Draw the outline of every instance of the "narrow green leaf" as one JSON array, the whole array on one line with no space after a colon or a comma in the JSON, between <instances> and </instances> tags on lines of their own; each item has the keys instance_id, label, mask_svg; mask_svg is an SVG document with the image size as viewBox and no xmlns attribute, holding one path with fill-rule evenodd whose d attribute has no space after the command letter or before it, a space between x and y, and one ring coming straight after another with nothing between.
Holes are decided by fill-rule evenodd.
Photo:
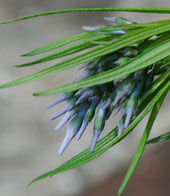
<instances>
[{"instance_id":1,"label":"narrow green leaf","mask_svg":"<svg viewBox=\"0 0 170 196\"><path fill-rule=\"evenodd\" d=\"M162 142L166 141L170 139L170 132L163 134L157 137L150 139L147 143L147 144L151 144L155 143Z\"/></svg>"},{"instance_id":2,"label":"narrow green leaf","mask_svg":"<svg viewBox=\"0 0 170 196\"><path fill-rule=\"evenodd\" d=\"M33 94L36 96L45 96L55 94L55 93L68 92L76 90L83 88L92 86L112 81L131 74L132 73L147 67L153 64L170 55L170 40L166 40L166 41L162 43L157 47L150 50L150 51L140 55L132 60L131 62L125 65L124 66L109 70L88 78L80 81L69 84L64 85L60 87L54 88L46 91L40 92Z\"/></svg>"},{"instance_id":3,"label":"narrow green leaf","mask_svg":"<svg viewBox=\"0 0 170 196\"><path fill-rule=\"evenodd\" d=\"M163 102L165 98L168 91L167 89L166 91L158 100L155 104L153 108L149 119L143 134L139 144L136 151L135 155L128 170L126 175L120 187L118 192L118 196L121 196L127 184L130 179L131 175L132 177L133 172L135 169L142 155L146 145L147 141L148 138L154 122L160 109Z\"/></svg>"},{"instance_id":4,"label":"narrow green leaf","mask_svg":"<svg viewBox=\"0 0 170 196\"><path fill-rule=\"evenodd\" d=\"M92 42L95 41L96 41L104 39L111 37L113 38L115 36L107 35L98 35L100 36L93 37L70 46L47 56L41 58L30 62L15 66L18 67L22 67L34 65L40 63L42 63L59 58L73 54L81 51L85 49L87 49L96 45L96 44Z\"/></svg>"},{"instance_id":5,"label":"narrow green leaf","mask_svg":"<svg viewBox=\"0 0 170 196\"><path fill-rule=\"evenodd\" d=\"M103 45L109 44L111 40L113 40L114 37L117 37L117 35L112 35L106 34L108 35L96 35L95 37L91 37L87 39L63 49L54 53L36 60L26 63L15 66L18 67L22 67L34 65L40 63L42 63L59 58L70 55L88 48L95 46L99 44L105 44ZM145 51L148 51L156 45L157 45L163 41L164 41L170 37L169 33L167 33L154 41L153 40L151 44L148 45L150 46L146 48ZM42 49L42 48L41 48L27 54L31 55L29 54L34 54L38 52L42 52ZM113 32L113 27L115 26L110 26L112 27L111 29ZM65 45L67 42L64 41ZM54 44L53 48L55 46L55 42ZM147 42L144 46L144 48L146 44L148 44ZM49 46L47 47L49 50ZM43 48L44 49L43 50L47 48ZM105 41L106 40L108 41ZM50 48L51 50L51 47Z\"/></svg>"},{"instance_id":6,"label":"narrow green leaf","mask_svg":"<svg viewBox=\"0 0 170 196\"><path fill-rule=\"evenodd\" d=\"M101 28L100 30L93 31L81 33L82 34L78 34L71 36L67 37L62 40L56 41L36 49L32 51L22 55L20 56L32 56L37 55L42 53L51 51L52 50L66 45L79 40L90 37L96 36L96 33L105 28ZM133 24L125 24L109 26L110 27L126 27L126 30L131 30L136 28L145 27L149 26L158 25L157 23L170 22L170 20L159 20L161 21L156 21L147 23L143 23L137 24L139 23ZM113 29L112 30L113 32Z\"/></svg>"},{"instance_id":7,"label":"narrow green leaf","mask_svg":"<svg viewBox=\"0 0 170 196\"><path fill-rule=\"evenodd\" d=\"M93 34L89 34L88 32L83 32L85 33L78 34L64 38L65 39L54 42L51 43L36 49L32 51L22 55L20 56L32 56L40 54L46 52L48 52L54 49L62 47L73 42L89 37L93 36Z\"/></svg>"},{"instance_id":8,"label":"narrow green leaf","mask_svg":"<svg viewBox=\"0 0 170 196\"><path fill-rule=\"evenodd\" d=\"M160 88L164 86L170 79L169 75L166 73L164 74L163 74L158 78L155 81L152 87L141 97L139 102L138 111L136 113L133 117L132 121L134 121L136 118L144 109L157 94L159 92ZM116 128L112 131L106 136L100 140L99 141L96 146L94 150L94 152L99 150L100 149L105 145L114 139L117 134L117 130ZM69 164L71 163L70 161L76 162L81 158L84 156L87 156L89 153L89 148L79 154L75 157L73 159L69 160Z\"/></svg>"},{"instance_id":9,"label":"narrow green leaf","mask_svg":"<svg viewBox=\"0 0 170 196\"><path fill-rule=\"evenodd\" d=\"M75 163L77 163L83 158L87 157L92 154L91 153L88 147L87 149L83 151L60 166L62 170L62 168L68 168L64 170L69 170L70 166L71 165ZM98 141L94 150L94 152L95 152L100 149L105 145L111 141L116 137L117 133L117 128L114 129L104 137ZM48 172L40 176L32 181L28 184L28 187L35 182L47 177L51 177L51 172L53 173L54 169L53 171Z\"/></svg>"},{"instance_id":10,"label":"narrow green leaf","mask_svg":"<svg viewBox=\"0 0 170 196\"><path fill-rule=\"evenodd\" d=\"M162 44L162 43L167 41L170 37L169 31L168 33L162 34L160 37L153 41L154 40L149 40L146 42L147 43L143 45L141 49L143 52L147 52L156 47L160 45L158 44Z\"/></svg>"},{"instance_id":11,"label":"narrow green leaf","mask_svg":"<svg viewBox=\"0 0 170 196\"><path fill-rule=\"evenodd\" d=\"M54 49L59 48L66 45L71 43L85 38L92 37L96 35L95 32L97 32L97 30L94 32L86 32L67 37L62 40L56 41L36 49L32 51L22 55L20 56L32 56L40 54L46 52L48 52ZM155 21L147 23L143 23L137 24L139 23L133 24L129 24L115 25L111 27L126 27L126 29L132 29L141 27L145 27L149 26L158 25L158 23L165 23L170 22L170 20L168 19L165 20Z\"/></svg>"},{"instance_id":12,"label":"narrow green leaf","mask_svg":"<svg viewBox=\"0 0 170 196\"><path fill-rule=\"evenodd\" d=\"M114 12L112 11L127 12L136 12L149 13L153 13L166 14L170 13L170 8L79 8L75 9L71 9L57 10L46 12L35 14L18 18L15 19L2 22L0 22L0 24L5 24L22 20L27 20L25 19L33 18L46 15L51 15L61 13L81 12L98 12L105 11L105 12L109 11Z\"/></svg>"},{"instance_id":13,"label":"narrow green leaf","mask_svg":"<svg viewBox=\"0 0 170 196\"><path fill-rule=\"evenodd\" d=\"M39 176L31 181L28 185L29 186L35 182L43 179L49 177L51 177L56 174L62 172L79 166L89 161L90 161L104 153L106 151L120 141L130 133L139 123L146 115L152 108L159 99L170 87L170 81L168 81L157 94L158 95L154 96L149 105L139 118L133 123L129 127L122 135L114 140L113 139L117 134L117 130L115 129L101 140L97 143L97 146L95 149L94 153L90 153L89 150L89 148L82 152L78 155L74 157L56 169L53 170ZM108 143L109 143L110 140L108 140L110 137L112 142L103 148L102 147ZM100 148L98 145L101 145ZM102 146L101 144L102 142Z\"/></svg>"},{"instance_id":14,"label":"narrow green leaf","mask_svg":"<svg viewBox=\"0 0 170 196\"><path fill-rule=\"evenodd\" d=\"M134 116L133 115L132 121L134 121L138 116L150 102L156 96L162 86L163 87L170 79L169 75L166 72L165 74L163 74L158 78L155 81L153 85L140 99L139 103L138 110ZM114 139L114 138L117 134L117 129L115 129L108 134L108 135L103 138L98 142L94 151L94 152L97 151L105 145ZM77 162L83 156L87 156L89 153L89 147L88 149L84 151L75 157L74 156L73 161L73 162ZM70 162L72 159L68 161L70 165Z\"/></svg>"},{"instance_id":15,"label":"narrow green leaf","mask_svg":"<svg viewBox=\"0 0 170 196\"><path fill-rule=\"evenodd\" d=\"M161 64L163 65L160 65L159 69L160 67L160 70L166 67L170 66L170 58L168 58Z\"/></svg>"},{"instance_id":16,"label":"narrow green leaf","mask_svg":"<svg viewBox=\"0 0 170 196\"><path fill-rule=\"evenodd\" d=\"M135 113L132 119L134 119L142 112L143 108L145 108L150 102L157 94L161 88L163 88L170 79L170 73L167 72L163 74L156 79L153 84L152 87L150 87L146 93L141 96L138 102L139 105L138 108L137 112Z\"/></svg>"},{"instance_id":17,"label":"narrow green leaf","mask_svg":"<svg viewBox=\"0 0 170 196\"><path fill-rule=\"evenodd\" d=\"M170 29L170 24L162 24L155 27L146 27L126 34L122 36L118 39L106 45L96 49L89 51L85 53L72 58L64 61L53 66L44 69L40 71L30 75L23 77L11 82L0 85L0 88L5 88L23 84L29 82L39 79L55 72L58 71L70 68L86 62L88 61L104 55L113 52L126 46L139 41L158 34L169 31ZM79 84L79 83L74 83L75 87L78 84L79 86L75 88L81 88ZM162 54L158 56L165 56L166 58L166 55ZM164 53L166 54L168 53L169 49ZM84 82L85 80L81 81Z\"/></svg>"}]
</instances>

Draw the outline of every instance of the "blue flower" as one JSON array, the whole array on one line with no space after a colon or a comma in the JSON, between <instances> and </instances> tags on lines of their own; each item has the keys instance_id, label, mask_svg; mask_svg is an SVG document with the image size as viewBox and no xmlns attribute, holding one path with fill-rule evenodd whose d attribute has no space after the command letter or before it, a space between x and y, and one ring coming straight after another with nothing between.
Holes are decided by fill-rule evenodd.
<instances>
[{"instance_id":1,"label":"blue flower","mask_svg":"<svg viewBox=\"0 0 170 196\"><path fill-rule=\"evenodd\" d=\"M94 117L94 127L90 150L92 153L94 149L99 137L104 129L105 123L107 119L112 118L117 114L120 113L120 116L118 125L118 136L120 136L123 132L129 125L134 114L137 108L140 95L146 91L152 83L154 79L154 75L156 72L153 65L150 69L150 67L130 75L108 83L97 85L91 87L85 88L72 92L62 94L53 102L47 107L50 108L62 102L62 101L66 101L66 104L49 119L53 120L64 114L64 117L60 121L54 130L59 130L63 126L70 120L66 133L59 150L58 154L61 155L65 150L75 136L77 135L77 139L80 139L86 129L88 125ZM132 45L119 50L115 52L90 61L82 65L79 69L85 69L80 76L72 81L75 82L94 75L113 68L119 66L121 66L127 63L139 54L140 54L140 48L144 41ZM94 27L83 27L84 30L89 31L96 31L96 33L113 34L115 40L115 33L118 37L127 32L127 30L123 27L118 27L114 28L111 26L96 26ZM131 24L135 22L119 17L117 18L104 18L108 21L112 22L117 25L124 24Z\"/></svg>"}]
</instances>

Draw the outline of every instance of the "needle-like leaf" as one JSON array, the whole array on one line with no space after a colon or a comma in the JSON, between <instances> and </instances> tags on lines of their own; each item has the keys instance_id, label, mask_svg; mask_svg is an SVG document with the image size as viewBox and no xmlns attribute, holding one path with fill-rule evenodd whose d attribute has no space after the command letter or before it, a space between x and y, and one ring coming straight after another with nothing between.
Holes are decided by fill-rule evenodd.
<instances>
[{"instance_id":1,"label":"needle-like leaf","mask_svg":"<svg viewBox=\"0 0 170 196\"><path fill-rule=\"evenodd\" d=\"M162 59L170 55L170 40L166 40L157 47L155 47L148 52L145 53L145 52L140 55L132 60L131 62L121 67L121 66L117 68L109 70L80 81L73 83L61 86L61 87L56 88L42 92L37 93L33 94L37 96L42 96L51 95L57 93L73 91L78 89L92 86L112 81L131 74L132 73L140 70L147 67L152 64L153 64Z\"/></svg>"},{"instance_id":2,"label":"needle-like leaf","mask_svg":"<svg viewBox=\"0 0 170 196\"><path fill-rule=\"evenodd\" d=\"M169 90L170 86L170 82L169 79L166 83L152 99L150 103L142 114L132 124L124 133L120 136L114 140L113 140L117 134L117 130L115 129L102 139L98 142L96 148L95 148L93 153L91 153L89 152L89 148L79 154L60 166L58 168L41 175L31 181L28 185L29 186L35 182L43 179L49 177L51 177L56 174L64 171L72 169L81 165L94 159L102 154L110 148L120 141L130 133L139 123L154 106L161 97Z\"/></svg>"},{"instance_id":3,"label":"needle-like leaf","mask_svg":"<svg viewBox=\"0 0 170 196\"><path fill-rule=\"evenodd\" d=\"M0 24L5 24L22 20L24 20L37 17L48 15L50 15L62 13L82 12L102 12L102 11L106 12L110 11L109 12L119 11L117 12L133 12L150 13L168 14L170 13L170 8L78 8L76 9L71 9L57 10L46 12L35 14L18 18L2 22L0 22Z\"/></svg>"},{"instance_id":4,"label":"needle-like leaf","mask_svg":"<svg viewBox=\"0 0 170 196\"><path fill-rule=\"evenodd\" d=\"M170 132L166 132L168 133L165 133L157 137L150 139L147 143L147 144L151 144L155 143L162 142L166 141L170 139Z\"/></svg>"},{"instance_id":5,"label":"needle-like leaf","mask_svg":"<svg viewBox=\"0 0 170 196\"><path fill-rule=\"evenodd\" d=\"M168 93L169 87L164 93L158 100L155 104L150 115L150 118L149 118L145 129L143 133L142 137L138 146L135 154L130 166L124 179L120 187L118 192L118 196L121 196L125 188L137 165L142 155L146 145L147 141L148 138L154 122L157 116L163 102L165 98L167 93Z\"/></svg>"}]
</instances>

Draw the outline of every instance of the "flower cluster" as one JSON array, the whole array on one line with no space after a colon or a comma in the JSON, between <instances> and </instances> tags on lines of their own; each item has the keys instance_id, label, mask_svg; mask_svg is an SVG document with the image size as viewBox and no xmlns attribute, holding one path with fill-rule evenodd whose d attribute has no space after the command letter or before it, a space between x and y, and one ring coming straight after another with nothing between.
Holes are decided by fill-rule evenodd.
<instances>
[{"instance_id":1,"label":"flower cluster","mask_svg":"<svg viewBox=\"0 0 170 196\"><path fill-rule=\"evenodd\" d=\"M77 136L77 139L80 139L89 123L95 118L94 123L94 127L90 150L91 152L93 151L97 141L104 128L106 120L112 115L112 117L119 113L118 136L120 136L124 130L128 127L131 121L133 115L137 109L139 96L147 90L150 86L153 80L153 66L149 67L149 68L142 70L130 75L111 82L93 86L85 88L72 92L62 94L52 103L47 107L50 108L63 101L66 101L66 104L49 119L53 120L64 114L64 116L56 126L55 130L58 130L70 120L71 120L69 125L65 136L60 147L58 154L61 155L74 137ZM144 41L143 42L137 43L124 48L117 51L88 62L82 65L79 69L84 69L81 75L72 82L81 80L102 72L126 64L140 53L140 48ZM120 17L116 18L104 18L107 20L112 22L117 25L122 24L129 24L133 23L133 22L123 18ZM116 34L120 36L127 31L119 27L115 27L108 33L112 34ZM89 31L95 31L101 29L98 33L104 33L104 26L97 26L95 27L83 27L84 30Z\"/></svg>"}]
</instances>

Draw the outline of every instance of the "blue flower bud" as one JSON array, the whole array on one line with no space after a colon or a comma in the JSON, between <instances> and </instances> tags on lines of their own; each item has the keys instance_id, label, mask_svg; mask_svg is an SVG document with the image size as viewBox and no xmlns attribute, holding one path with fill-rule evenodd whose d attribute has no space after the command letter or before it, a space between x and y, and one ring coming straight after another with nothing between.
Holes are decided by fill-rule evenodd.
<instances>
[{"instance_id":1,"label":"blue flower bud","mask_svg":"<svg viewBox=\"0 0 170 196\"><path fill-rule=\"evenodd\" d=\"M122 17L111 17L107 18L109 17L104 17L104 19L113 23L116 25L127 24L131 24L136 23L134 22Z\"/></svg>"},{"instance_id":2,"label":"blue flower bud","mask_svg":"<svg viewBox=\"0 0 170 196\"><path fill-rule=\"evenodd\" d=\"M88 88L83 89L83 92L80 93L80 96L76 102L76 104L78 104L82 102L93 95L94 94L94 90L91 88L92 89Z\"/></svg>"},{"instance_id":3,"label":"blue flower bud","mask_svg":"<svg viewBox=\"0 0 170 196\"><path fill-rule=\"evenodd\" d=\"M86 68L81 75L73 80L72 82L80 81L81 80L91 76L95 74L96 70L94 69L90 69Z\"/></svg>"},{"instance_id":4,"label":"blue flower bud","mask_svg":"<svg viewBox=\"0 0 170 196\"><path fill-rule=\"evenodd\" d=\"M79 140L89 124L94 117L94 124L93 135L91 143L90 152L94 150L97 141L104 128L106 120L112 115L114 117L120 111L120 119L118 125L118 136L120 136L130 123L138 104L139 96L149 88L155 76L158 72L163 70L162 68L156 69L154 65L131 74L129 76L125 76L113 81L107 83L96 85L78 90L70 93L66 93L62 94L52 103L47 107L49 108L63 101L67 100L66 104L55 114L49 119L53 120L65 113L64 117L60 120L55 129L58 130L70 120L70 122L64 138L60 147L58 154L61 155L76 135ZM84 69L81 75L72 81L75 82L84 79L114 68L118 66L123 66L132 61L133 57L137 56L141 50L141 46L147 40L144 40L134 43L117 51L97 58L84 63L79 69ZM93 31L92 34L113 34L113 37L109 36L108 39L99 41L97 44L101 44L105 42L111 42L118 38L129 31L124 24L132 24L133 22L117 16L117 18L105 18L105 20L112 22L119 27L109 26L82 27L85 31ZM161 67L161 63L160 66L156 67Z\"/></svg>"},{"instance_id":5,"label":"blue flower bud","mask_svg":"<svg viewBox=\"0 0 170 196\"><path fill-rule=\"evenodd\" d=\"M104 30L99 31L98 34L111 35L109 34L118 35L122 35L126 33L126 31L120 29L120 28L115 27L113 28L112 28Z\"/></svg>"},{"instance_id":6,"label":"blue flower bud","mask_svg":"<svg viewBox=\"0 0 170 196\"><path fill-rule=\"evenodd\" d=\"M116 61L114 62L115 64L120 66L128 63L131 59L132 58L122 57L120 58Z\"/></svg>"},{"instance_id":7,"label":"blue flower bud","mask_svg":"<svg viewBox=\"0 0 170 196\"><path fill-rule=\"evenodd\" d=\"M106 27L104 26L93 26L95 27L87 26L83 26L82 29L86 31L95 31L101 29L102 27Z\"/></svg>"},{"instance_id":8,"label":"blue flower bud","mask_svg":"<svg viewBox=\"0 0 170 196\"><path fill-rule=\"evenodd\" d=\"M57 131L58 130L66 124L76 113L77 112L73 110L68 112L67 112L57 125L56 124L55 131Z\"/></svg>"},{"instance_id":9,"label":"blue flower bud","mask_svg":"<svg viewBox=\"0 0 170 196\"><path fill-rule=\"evenodd\" d=\"M70 99L69 100L60 110L59 110L53 115L50 117L50 120L53 120L57 118L67 112L71 110L77 106L78 105L75 105L76 102L78 98L78 96L74 96Z\"/></svg>"},{"instance_id":10,"label":"blue flower bud","mask_svg":"<svg viewBox=\"0 0 170 196\"><path fill-rule=\"evenodd\" d=\"M104 106L102 107L105 109L109 107L111 111L114 109L114 105L113 104L110 108L110 106L115 99L116 95L117 94L115 88L111 94L109 94Z\"/></svg>"},{"instance_id":11,"label":"blue flower bud","mask_svg":"<svg viewBox=\"0 0 170 196\"><path fill-rule=\"evenodd\" d=\"M89 104L85 103L87 104L83 104L80 108L77 114L72 120L70 123L65 136L59 149L58 156L62 155L65 150L72 140L79 130L81 126L82 122L83 119L89 106Z\"/></svg>"},{"instance_id":12,"label":"blue flower bud","mask_svg":"<svg viewBox=\"0 0 170 196\"><path fill-rule=\"evenodd\" d=\"M91 104L88 109L84 117L82 125L77 135L77 139L80 139L84 132L86 128L93 118L94 117L96 108L99 102L99 97L97 96L93 97L91 100Z\"/></svg>"},{"instance_id":13,"label":"blue flower bud","mask_svg":"<svg viewBox=\"0 0 170 196\"><path fill-rule=\"evenodd\" d=\"M99 130L94 130L93 133L93 137L91 142L90 151L91 152L93 152L94 149L98 139L101 133Z\"/></svg>"},{"instance_id":14,"label":"blue flower bud","mask_svg":"<svg viewBox=\"0 0 170 196\"><path fill-rule=\"evenodd\" d=\"M106 109L103 109L104 105L105 105L105 101L101 101L99 105L98 111L95 119L94 126L93 137L92 139L90 151L92 152L95 146L99 136L100 136L101 133L104 128L105 124L105 117Z\"/></svg>"},{"instance_id":15,"label":"blue flower bud","mask_svg":"<svg viewBox=\"0 0 170 196\"><path fill-rule=\"evenodd\" d=\"M75 93L75 91L71 92L65 93L59 95L59 97L46 107L48 108L48 109L66 100L72 97Z\"/></svg>"},{"instance_id":16,"label":"blue flower bud","mask_svg":"<svg viewBox=\"0 0 170 196\"><path fill-rule=\"evenodd\" d=\"M138 54L139 53L138 50L130 48L125 48L123 51L124 56L127 57L136 57Z\"/></svg>"},{"instance_id":17,"label":"blue flower bud","mask_svg":"<svg viewBox=\"0 0 170 196\"><path fill-rule=\"evenodd\" d=\"M125 115L120 119L120 120L118 124L118 132L117 137L118 137L122 134L125 129L124 127Z\"/></svg>"},{"instance_id":18,"label":"blue flower bud","mask_svg":"<svg viewBox=\"0 0 170 196\"><path fill-rule=\"evenodd\" d=\"M139 95L143 86L143 82L139 82L141 83L138 83L136 87L134 89L132 93L128 99L127 101L126 110L126 116L125 121L124 128L127 128L130 122L132 116L137 106L138 100Z\"/></svg>"}]
</instances>

